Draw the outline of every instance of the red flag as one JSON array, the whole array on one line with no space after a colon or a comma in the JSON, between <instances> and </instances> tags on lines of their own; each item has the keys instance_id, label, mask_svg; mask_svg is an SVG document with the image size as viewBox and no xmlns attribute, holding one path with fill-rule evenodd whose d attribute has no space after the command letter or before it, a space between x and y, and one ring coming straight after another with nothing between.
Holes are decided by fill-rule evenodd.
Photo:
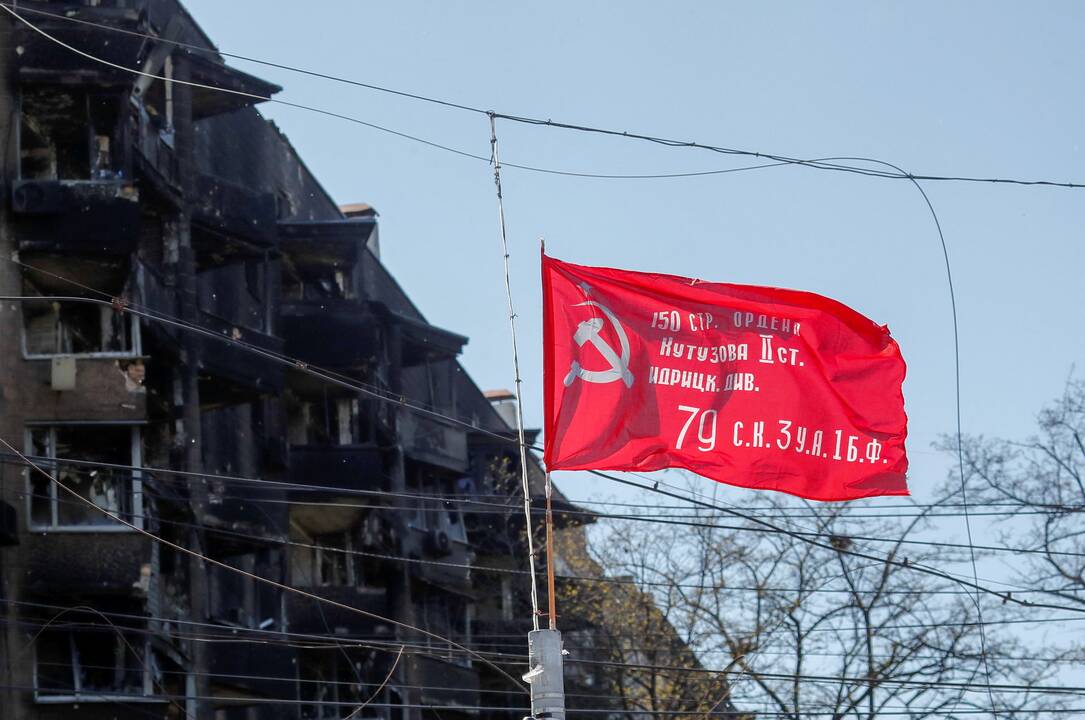
<instances>
[{"instance_id":1,"label":"red flag","mask_svg":"<svg viewBox=\"0 0 1085 720\"><path fill-rule=\"evenodd\" d=\"M907 421L901 391L906 369L898 346L888 330L838 302L809 292L709 282L674 276L572 265L543 255L545 426L545 461L550 470L598 469L648 471L677 466L730 485L781 491L809 499L831 501L885 495L907 495L905 442Z\"/></svg>"}]
</instances>

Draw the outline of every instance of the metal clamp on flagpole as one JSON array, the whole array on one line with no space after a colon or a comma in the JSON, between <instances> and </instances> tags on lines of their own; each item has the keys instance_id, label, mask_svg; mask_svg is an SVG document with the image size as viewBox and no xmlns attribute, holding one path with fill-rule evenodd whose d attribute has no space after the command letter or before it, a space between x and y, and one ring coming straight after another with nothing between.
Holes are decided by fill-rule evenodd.
<instances>
[{"instance_id":1,"label":"metal clamp on flagpole","mask_svg":"<svg viewBox=\"0 0 1085 720\"><path fill-rule=\"evenodd\" d=\"M556 628L556 594L555 589L552 496L552 485L550 473L545 474L546 510L546 532L549 629L529 632L529 672L522 677L530 686L532 716L537 719L563 720L565 716L565 705L563 675L563 658L565 653L560 632Z\"/></svg>"},{"instance_id":2,"label":"metal clamp on flagpole","mask_svg":"<svg viewBox=\"0 0 1085 720\"><path fill-rule=\"evenodd\" d=\"M565 701L563 675L563 652L561 635L559 631L552 629L534 630L528 634L529 657L529 672L521 677L530 685L530 692L532 717L541 720L565 720Z\"/></svg>"}]
</instances>

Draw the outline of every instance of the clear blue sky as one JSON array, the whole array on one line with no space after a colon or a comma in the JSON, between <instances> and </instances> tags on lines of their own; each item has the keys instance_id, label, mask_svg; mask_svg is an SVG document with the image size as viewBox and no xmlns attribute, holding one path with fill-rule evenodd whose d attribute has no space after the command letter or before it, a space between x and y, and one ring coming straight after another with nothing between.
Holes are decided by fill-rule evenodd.
<instances>
[{"instance_id":1,"label":"clear blue sky","mask_svg":"<svg viewBox=\"0 0 1085 720\"><path fill-rule=\"evenodd\" d=\"M797 156L863 155L887 159L915 172L1085 181L1082 140L1085 5L1074 3L597 3L323 2L278 5L254 0L190 0L188 7L221 49L498 110ZM910 184L791 167L703 178L644 181L585 180L506 171L504 181L529 424L541 423L538 239L545 236L550 253L570 261L805 289L835 297L891 328L910 364L905 393L910 420L913 494L922 502L944 476L947 459L929 452L930 441L953 428L953 359L949 297L937 234L921 197ZM1085 355L1082 229L1085 225L1085 190L932 183L926 186L946 232L959 297L964 431L1021 437L1031 430L1038 407L1059 393L1074 363ZM513 386L492 171L485 165L354 125L282 107L265 106L338 202L369 201L380 211L384 260L433 323L471 336L462 361L482 388ZM590 172L661 172L723 168L749 161L626 141L500 123L504 160ZM286 87L280 98L352 115L479 154L489 154L487 119L286 72L233 63ZM560 484L573 498L608 490L567 475Z\"/></svg>"}]
</instances>

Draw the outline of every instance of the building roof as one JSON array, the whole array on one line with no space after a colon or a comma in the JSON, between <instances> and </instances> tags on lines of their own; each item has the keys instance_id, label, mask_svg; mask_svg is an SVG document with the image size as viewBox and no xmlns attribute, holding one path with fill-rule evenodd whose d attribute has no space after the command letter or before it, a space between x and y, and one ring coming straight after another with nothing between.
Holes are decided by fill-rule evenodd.
<instances>
[{"instance_id":1,"label":"building roof","mask_svg":"<svg viewBox=\"0 0 1085 720\"><path fill-rule=\"evenodd\" d=\"M350 203L341 205L340 204L339 209L345 217L376 216L380 215L372 206L366 203Z\"/></svg>"}]
</instances>

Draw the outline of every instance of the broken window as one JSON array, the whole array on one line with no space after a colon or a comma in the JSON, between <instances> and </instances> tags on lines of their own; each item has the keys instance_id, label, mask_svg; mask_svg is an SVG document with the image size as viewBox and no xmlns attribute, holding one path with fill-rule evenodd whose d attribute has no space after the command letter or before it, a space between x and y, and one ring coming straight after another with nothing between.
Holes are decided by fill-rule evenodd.
<instances>
[{"instance_id":1,"label":"broken window","mask_svg":"<svg viewBox=\"0 0 1085 720\"><path fill-rule=\"evenodd\" d=\"M347 531L318 535L314 537L305 536L305 547L300 546L294 549L291 556L293 578L297 583L310 587L348 586L353 587L385 587L385 581L378 560L366 556L356 549L359 545L359 530L357 528ZM368 523L363 519L362 527Z\"/></svg>"},{"instance_id":2,"label":"broken window","mask_svg":"<svg viewBox=\"0 0 1085 720\"><path fill-rule=\"evenodd\" d=\"M234 626L266 629L274 627L281 621L281 606L277 594L269 586L239 572L219 567L209 573L210 609L211 617L218 622ZM231 568L278 582L282 579L282 554L277 550L265 548L255 552L226 555L220 560Z\"/></svg>"},{"instance_id":3,"label":"broken window","mask_svg":"<svg viewBox=\"0 0 1085 720\"><path fill-rule=\"evenodd\" d=\"M289 434L291 445L347 445L363 443L367 434L360 411L361 407L359 398L339 398L326 396L319 401L301 401L296 412L291 412Z\"/></svg>"},{"instance_id":4,"label":"broken window","mask_svg":"<svg viewBox=\"0 0 1085 720\"><path fill-rule=\"evenodd\" d=\"M283 278L283 295L285 300L311 300L352 299L356 297L350 272L336 266L313 266L302 268L297 268L296 272L287 272Z\"/></svg>"},{"instance_id":5,"label":"broken window","mask_svg":"<svg viewBox=\"0 0 1085 720\"><path fill-rule=\"evenodd\" d=\"M300 683L301 698L306 704L302 706L301 717L305 720L340 720L365 701L365 688L362 684L363 666L361 662L338 655L333 655L320 662L310 662L300 663L301 673Z\"/></svg>"},{"instance_id":6,"label":"broken window","mask_svg":"<svg viewBox=\"0 0 1085 720\"><path fill-rule=\"evenodd\" d=\"M461 645L470 646L471 642L470 630L474 612L474 606L468 598L433 587L422 586L422 599L416 602L416 611L421 626L426 628L434 634L451 640ZM469 658L461 653L455 646L427 636L423 641L434 654L439 654L449 661L466 666L470 665Z\"/></svg>"},{"instance_id":7,"label":"broken window","mask_svg":"<svg viewBox=\"0 0 1085 720\"><path fill-rule=\"evenodd\" d=\"M138 318L118 311L110 306L96 303L72 301L55 301L42 296L40 300L27 300L22 303L24 351L27 357L38 358L59 355L89 355L109 357L134 357L140 354L141 348ZM44 292L33 282L24 278L24 295L41 297ZM114 287L117 295L122 295L123 287Z\"/></svg>"},{"instance_id":8,"label":"broken window","mask_svg":"<svg viewBox=\"0 0 1085 720\"><path fill-rule=\"evenodd\" d=\"M120 104L120 95L96 93L48 87L25 87L22 93L22 113L19 133L20 155L20 178L26 180L78 180L116 178L120 169L113 154Z\"/></svg>"},{"instance_id":9,"label":"broken window","mask_svg":"<svg viewBox=\"0 0 1085 720\"><path fill-rule=\"evenodd\" d=\"M36 456L58 460L41 464L49 473L49 478L36 471L28 472L31 527L35 529L64 528L127 529L89 503L138 526L142 526L142 489L138 472L126 468L141 465L140 428L129 425L78 424L74 425L40 426L28 428L27 450ZM116 468L63 462L63 459L123 466Z\"/></svg>"},{"instance_id":10,"label":"broken window","mask_svg":"<svg viewBox=\"0 0 1085 720\"><path fill-rule=\"evenodd\" d=\"M35 699L41 702L78 700L82 702L109 701L118 697L143 697L152 695L152 680L157 663L146 641L134 635L124 635L110 628L83 631L48 630L40 634L35 641Z\"/></svg>"},{"instance_id":11,"label":"broken window","mask_svg":"<svg viewBox=\"0 0 1085 720\"><path fill-rule=\"evenodd\" d=\"M353 548L350 533L337 533L331 536L316 537L315 550L316 557L317 581L320 586L349 586L354 584L354 576L351 552Z\"/></svg>"},{"instance_id":12,"label":"broken window","mask_svg":"<svg viewBox=\"0 0 1085 720\"><path fill-rule=\"evenodd\" d=\"M134 317L127 317L110 307L95 304L48 301L24 302L24 326L27 356L106 354L128 356L134 354L134 337L138 332Z\"/></svg>"},{"instance_id":13,"label":"broken window","mask_svg":"<svg viewBox=\"0 0 1085 720\"><path fill-rule=\"evenodd\" d=\"M198 306L202 311L239 327L264 332L268 331L266 309L267 304L265 278L267 274L266 261L261 258L250 258L201 269L197 277ZM216 245L221 246L221 240L215 238Z\"/></svg>"},{"instance_id":14,"label":"broken window","mask_svg":"<svg viewBox=\"0 0 1085 720\"><path fill-rule=\"evenodd\" d=\"M416 503L411 523L412 527L430 532L442 532L451 540L464 543L468 541L461 503L455 500L419 499ZM419 469L414 489L420 496L453 495L452 484L435 473ZM459 483L455 494L458 494Z\"/></svg>"}]
</instances>

